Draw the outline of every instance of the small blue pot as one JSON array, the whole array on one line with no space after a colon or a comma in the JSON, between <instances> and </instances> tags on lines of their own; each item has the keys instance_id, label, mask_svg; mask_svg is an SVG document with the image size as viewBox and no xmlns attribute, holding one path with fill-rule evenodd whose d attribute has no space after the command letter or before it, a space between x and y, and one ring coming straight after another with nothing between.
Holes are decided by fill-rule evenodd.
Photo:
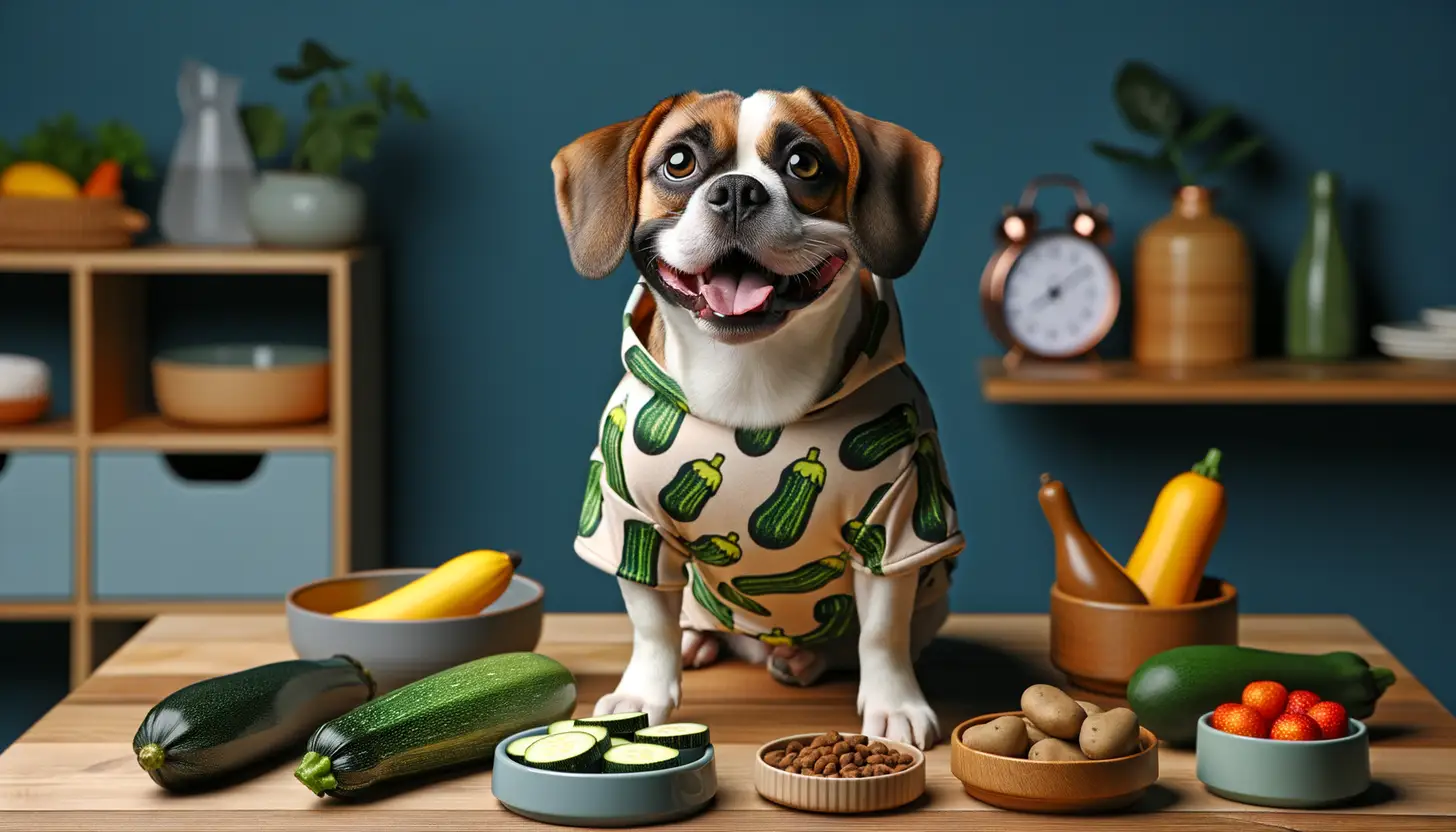
<instances>
[{"instance_id":1,"label":"small blue pot","mask_svg":"<svg viewBox=\"0 0 1456 832\"><path fill-rule=\"evenodd\" d=\"M265 171L254 186L248 198L248 222L259 244L274 247L320 250L345 248L360 242L364 238L366 216L364 191L357 185L337 177L290 171Z\"/></svg>"},{"instance_id":2,"label":"small blue pot","mask_svg":"<svg viewBox=\"0 0 1456 832\"><path fill-rule=\"evenodd\" d=\"M1213 728L1210 713L1200 718L1197 728L1196 751L1197 778L1214 794L1241 803L1280 808L1319 808L1347 802L1363 794L1371 784L1369 741L1366 726L1358 720L1350 719L1350 734L1337 740L1287 741L1253 738L1227 733Z\"/></svg>"}]
</instances>

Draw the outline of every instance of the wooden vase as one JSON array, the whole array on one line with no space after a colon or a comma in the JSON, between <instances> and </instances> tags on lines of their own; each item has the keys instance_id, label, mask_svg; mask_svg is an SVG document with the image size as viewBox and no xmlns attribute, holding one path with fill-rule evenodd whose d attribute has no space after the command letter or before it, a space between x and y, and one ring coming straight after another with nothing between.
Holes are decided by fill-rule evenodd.
<instances>
[{"instance_id":1,"label":"wooden vase","mask_svg":"<svg viewBox=\"0 0 1456 832\"><path fill-rule=\"evenodd\" d=\"M1187 367L1232 364L1250 359L1253 349L1252 267L1246 239L1238 227L1214 212L1212 191L1204 187L1184 186L1175 191L1171 213L1147 227L1139 238L1135 251L1133 358L1141 365Z\"/></svg>"}]
</instances>

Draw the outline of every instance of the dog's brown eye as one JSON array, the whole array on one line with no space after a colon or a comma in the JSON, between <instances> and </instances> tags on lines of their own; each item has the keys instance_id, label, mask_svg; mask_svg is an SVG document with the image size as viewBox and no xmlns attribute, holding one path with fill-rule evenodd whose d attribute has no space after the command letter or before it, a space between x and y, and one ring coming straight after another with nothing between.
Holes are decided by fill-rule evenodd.
<instances>
[{"instance_id":1,"label":"dog's brown eye","mask_svg":"<svg viewBox=\"0 0 1456 832\"><path fill-rule=\"evenodd\" d=\"M696 168L696 160L691 150L683 145L669 150L663 169L669 179L678 180L686 179L693 174Z\"/></svg>"},{"instance_id":2,"label":"dog's brown eye","mask_svg":"<svg viewBox=\"0 0 1456 832\"><path fill-rule=\"evenodd\" d=\"M813 151L806 148L798 148L790 153L787 164L787 170L790 175L802 180L812 180L820 174L820 162L817 156Z\"/></svg>"}]
</instances>

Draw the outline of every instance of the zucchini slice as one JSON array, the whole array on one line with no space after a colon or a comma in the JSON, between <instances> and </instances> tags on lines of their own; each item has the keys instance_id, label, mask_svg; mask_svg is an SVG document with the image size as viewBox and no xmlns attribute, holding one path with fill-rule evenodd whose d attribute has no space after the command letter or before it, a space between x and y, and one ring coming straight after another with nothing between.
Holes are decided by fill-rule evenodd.
<instances>
[{"instance_id":1,"label":"zucchini slice","mask_svg":"<svg viewBox=\"0 0 1456 832\"><path fill-rule=\"evenodd\" d=\"M575 730L576 721L571 719L567 719L554 722L548 725L547 730L547 734L555 734Z\"/></svg>"},{"instance_id":2,"label":"zucchini slice","mask_svg":"<svg viewBox=\"0 0 1456 832\"><path fill-rule=\"evenodd\" d=\"M526 765L545 770L564 772L588 772L596 768L602 757L601 739L591 733L576 731L565 731L554 734L549 734L533 743L525 750L523 761Z\"/></svg>"},{"instance_id":3,"label":"zucchini slice","mask_svg":"<svg viewBox=\"0 0 1456 832\"><path fill-rule=\"evenodd\" d=\"M710 744L709 728L704 724L683 722L665 724L639 729L635 734L635 740L640 743L656 744L679 750L703 748Z\"/></svg>"},{"instance_id":4,"label":"zucchini slice","mask_svg":"<svg viewBox=\"0 0 1456 832\"><path fill-rule=\"evenodd\" d=\"M523 737L512 742L506 748L507 755L512 759L518 762L524 762L525 751L530 745L543 738L542 734L534 736Z\"/></svg>"},{"instance_id":5,"label":"zucchini slice","mask_svg":"<svg viewBox=\"0 0 1456 832\"><path fill-rule=\"evenodd\" d=\"M614 714L583 718L576 721L578 725L600 725L606 727L612 736L617 737L630 738L634 736L635 732L648 726L648 715L643 712L633 712L631 713Z\"/></svg>"},{"instance_id":6,"label":"zucchini slice","mask_svg":"<svg viewBox=\"0 0 1456 832\"><path fill-rule=\"evenodd\" d=\"M603 726L586 724L575 720L562 720L549 725L547 731L548 735L567 732L581 732L588 733L598 738L599 742L603 751L610 747L610 735L608 729Z\"/></svg>"},{"instance_id":7,"label":"zucchini slice","mask_svg":"<svg viewBox=\"0 0 1456 832\"><path fill-rule=\"evenodd\" d=\"M618 737L610 737L610 744L612 748L618 747L624 745L630 744L630 741L626 739Z\"/></svg>"},{"instance_id":8,"label":"zucchini slice","mask_svg":"<svg viewBox=\"0 0 1456 832\"><path fill-rule=\"evenodd\" d=\"M680 751L664 746L645 743L628 743L621 746L611 748L604 754L605 769L606 773L624 773L654 771L673 767L680 762Z\"/></svg>"}]
</instances>

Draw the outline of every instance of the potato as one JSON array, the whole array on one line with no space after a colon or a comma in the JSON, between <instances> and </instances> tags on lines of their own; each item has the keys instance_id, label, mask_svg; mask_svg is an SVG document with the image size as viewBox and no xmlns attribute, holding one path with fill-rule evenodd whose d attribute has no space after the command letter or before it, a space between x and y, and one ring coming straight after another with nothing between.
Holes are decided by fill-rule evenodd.
<instances>
[{"instance_id":1,"label":"potato","mask_svg":"<svg viewBox=\"0 0 1456 832\"><path fill-rule=\"evenodd\" d=\"M1135 713L1127 708L1116 708L1109 711L1087 717L1081 729L1079 741L1081 749L1088 758L1094 760L1104 760L1128 756L1140 750L1139 724Z\"/></svg>"},{"instance_id":2,"label":"potato","mask_svg":"<svg viewBox=\"0 0 1456 832\"><path fill-rule=\"evenodd\" d=\"M1039 684L1027 688L1021 698L1021 708L1026 716L1049 737L1070 740L1078 740L1083 721L1087 718L1086 712L1066 693L1051 685Z\"/></svg>"},{"instance_id":3,"label":"potato","mask_svg":"<svg viewBox=\"0 0 1456 832\"><path fill-rule=\"evenodd\" d=\"M1031 747L1028 756L1029 760L1050 762L1055 761L1084 761L1088 759L1076 745L1070 742L1054 738L1048 738L1038 742Z\"/></svg>"},{"instance_id":4,"label":"potato","mask_svg":"<svg viewBox=\"0 0 1456 832\"><path fill-rule=\"evenodd\" d=\"M1030 745L1025 724L1019 717L1007 716L998 718L987 723L972 726L963 733L962 740L967 746L975 750L1006 757L1025 757Z\"/></svg>"},{"instance_id":5,"label":"potato","mask_svg":"<svg viewBox=\"0 0 1456 832\"><path fill-rule=\"evenodd\" d=\"M1046 734L1038 728L1035 725L1029 718L1023 717L1023 720L1027 727L1027 732L1029 740L1033 745L1036 743L1048 738Z\"/></svg>"},{"instance_id":6,"label":"potato","mask_svg":"<svg viewBox=\"0 0 1456 832\"><path fill-rule=\"evenodd\" d=\"M1104 712L1103 708L1091 702L1080 700L1076 700L1076 704L1080 706L1089 717Z\"/></svg>"}]
</instances>

